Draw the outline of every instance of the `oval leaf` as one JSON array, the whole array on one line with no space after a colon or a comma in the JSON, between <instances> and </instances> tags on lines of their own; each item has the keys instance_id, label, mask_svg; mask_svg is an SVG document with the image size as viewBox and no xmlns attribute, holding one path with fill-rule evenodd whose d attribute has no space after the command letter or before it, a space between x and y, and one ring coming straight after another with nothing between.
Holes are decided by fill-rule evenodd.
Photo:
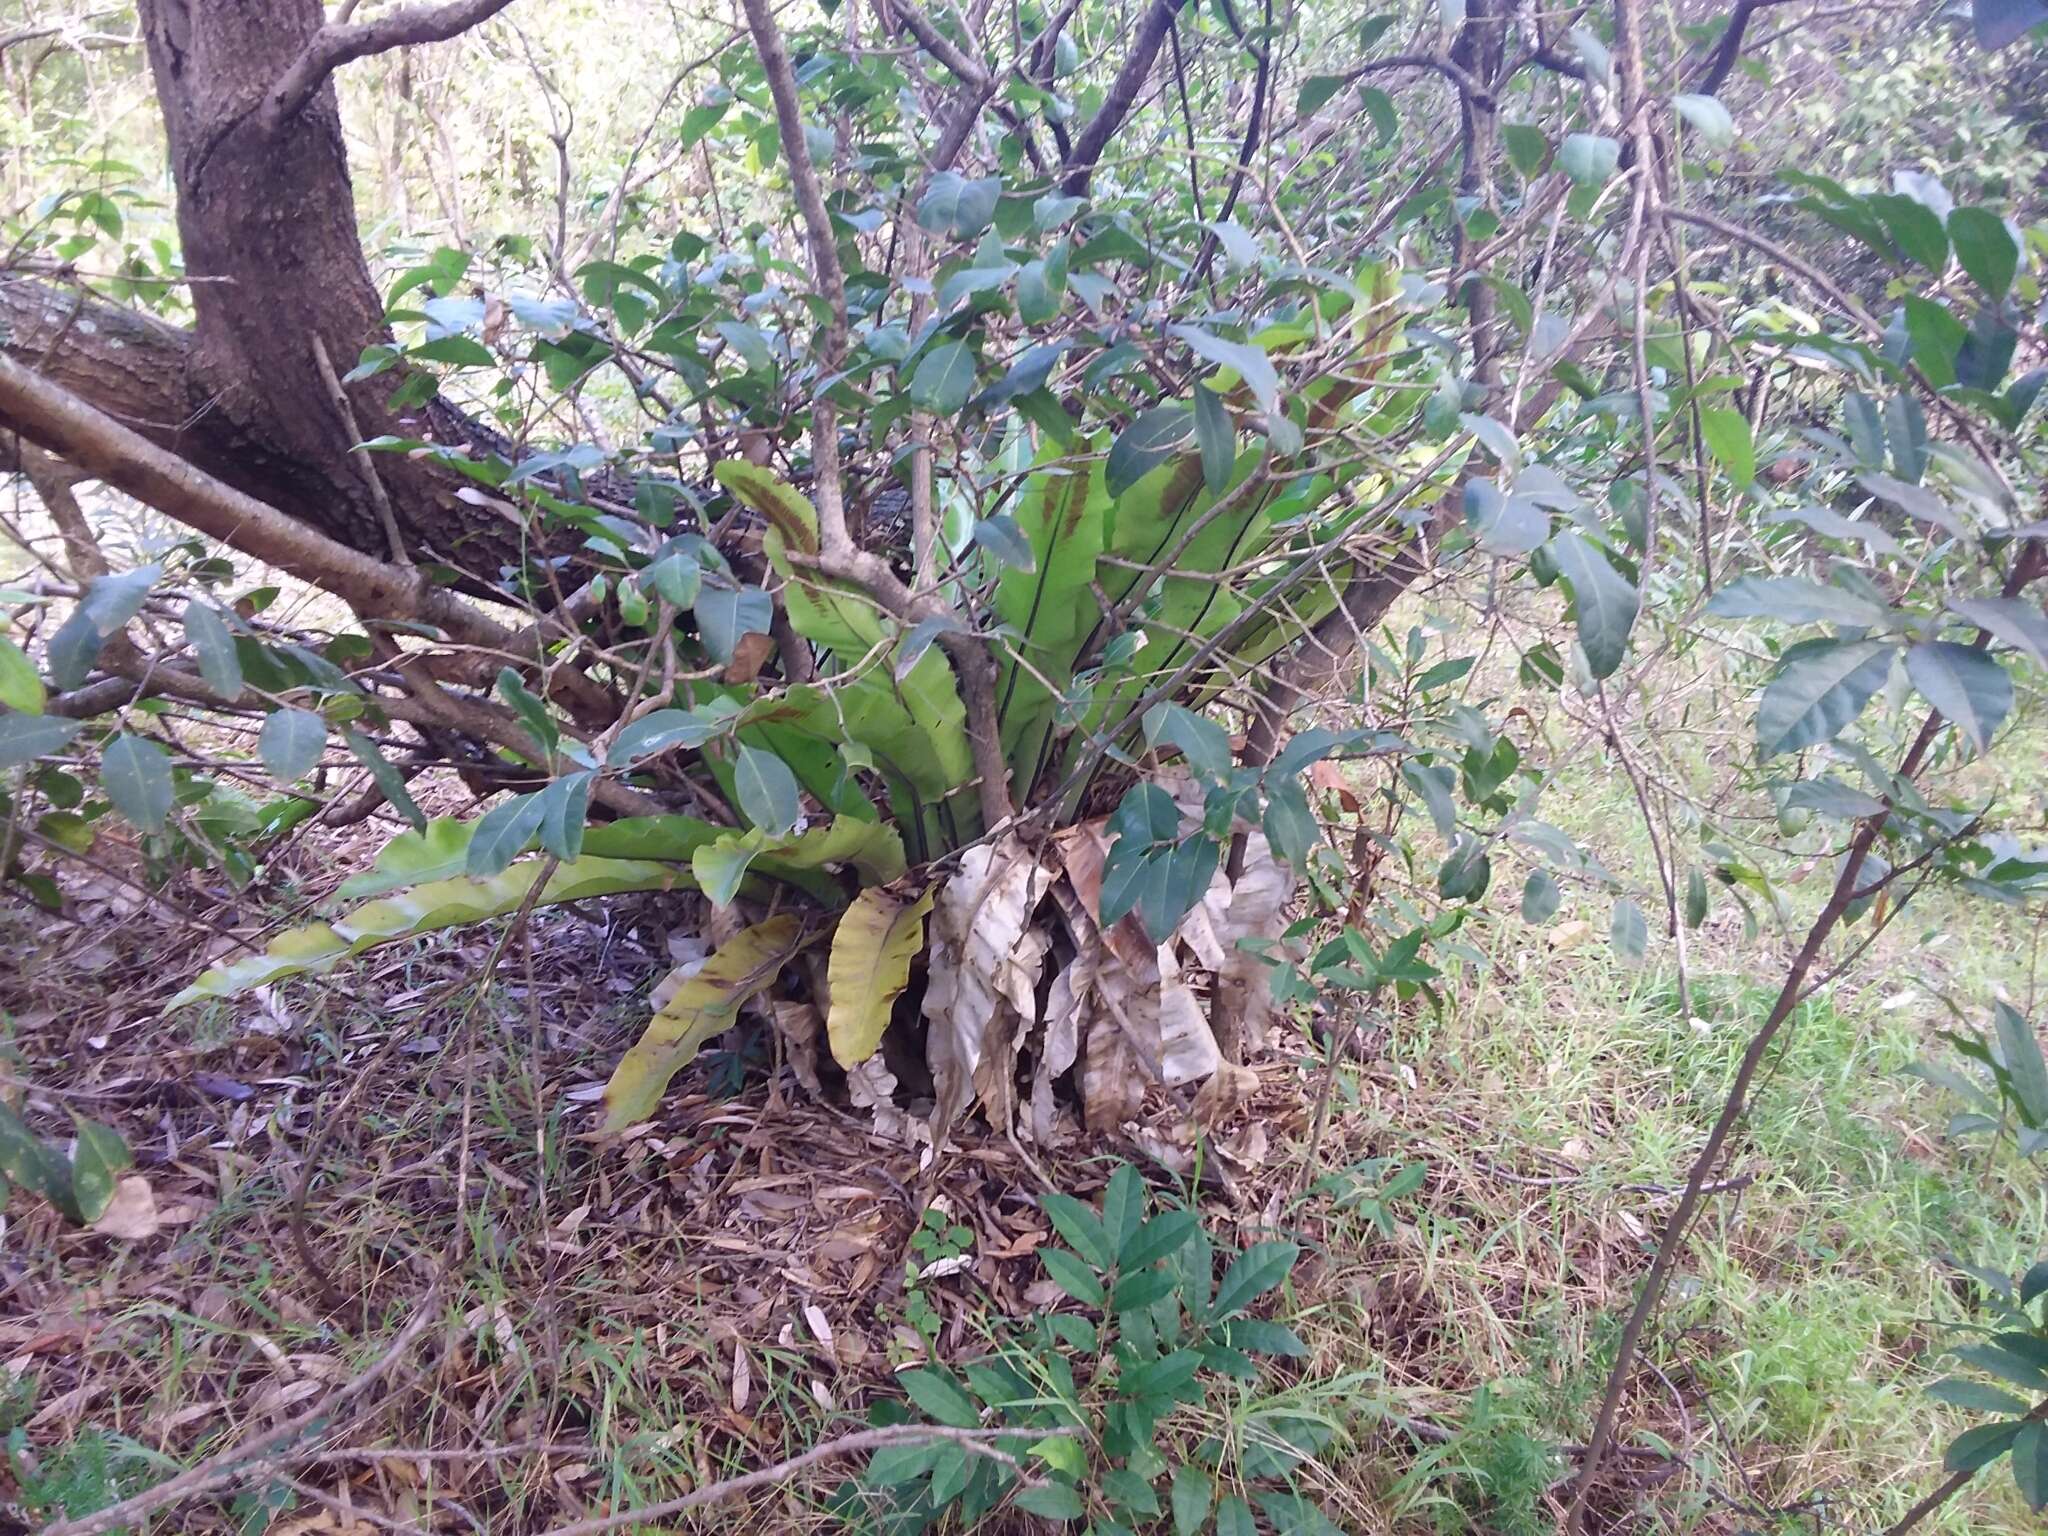
<instances>
[{"instance_id":1,"label":"oval leaf","mask_svg":"<svg viewBox=\"0 0 2048 1536\"><path fill-rule=\"evenodd\" d=\"M1958 726L1980 754L1987 750L1989 741L2012 708L2014 699L2013 684L2004 667L1983 651L1954 642L1934 641L1913 645L1906 653L1906 671L1916 690L1931 705Z\"/></svg>"},{"instance_id":2,"label":"oval leaf","mask_svg":"<svg viewBox=\"0 0 2048 1536\"><path fill-rule=\"evenodd\" d=\"M939 345L923 358L910 381L908 392L913 403L936 414L951 416L964 407L973 390L975 379L974 353L963 343L955 341Z\"/></svg>"},{"instance_id":3,"label":"oval leaf","mask_svg":"<svg viewBox=\"0 0 2048 1536\"><path fill-rule=\"evenodd\" d=\"M869 888L856 897L835 928L828 965L829 1005L827 1027L831 1053L842 1068L851 1069L869 1058L878 1047L889 1022L894 1003L907 984L912 960L923 945L925 916L932 907L935 891L929 889L915 901L904 902L879 888Z\"/></svg>"},{"instance_id":4,"label":"oval leaf","mask_svg":"<svg viewBox=\"0 0 2048 1536\"><path fill-rule=\"evenodd\" d=\"M1571 584L1577 615L1580 642L1594 677L1606 678L1620 666L1639 607L1636 587L1622 577L1596 546L1577 532L1564 532L1553 539L1548 547L1553 551L1561 575Z\"/></svg>"},{"instance_id":5,"label":"oval leaf","mask_svg":"<svg viewBox=\"0 0 2048 1536\"><path fill-rule=\"evenodd\" d=\"M243 674L231 631L218 613L211 606L194 601L187 605L184 622L186 635L197 657L202 677L213 692L231 702L240 696L243 686Z\"/></svg>"},{"instance_id":6,"label":"oval leaf","mask_svg":"<svg viewBox=\"0 0 2048 1536\"><path fill-rule=\"evenodd\" d=\"M1830 741L1855 719L1886 679L1895 650L1886 642L1820 640L1805 643L1788 651L1779 671L1760 699L1756 723L1760 756L1766 758Z\"/></svg>"},{"instance_id":7,"label":"oval leaf","mask_svg":"<svg viewBox=\"0 0 2048 1536\"><path fill-rule=\"evenodd\" d=\"M259 754L272 776L286 784L297 782L311 772L321 757L327 738L327 724L319 714L298 708L286 707L274 711L265 721L259 735Z\"/></svg>"},{"instance_id":8,"label":"oval leaf","mask_svg":"<svg viewBox=\"0 0 2048 1536\"><path fill-rule=\"evenodd\" d=\"M162 830L173 803L174 791L170 757L154 743L131 733L122 733L108 747L102 760L101 785L118 811L141 830L154 833Z\"/></svg>"},{"instance_id":9,"label":"oval leaf","mask_svg":"<svg viewBox=\"0 0 2048 1536\"><path fill-rule=\"evenodd\" d=\"M773 753L743 743L739 749L735 777L735 786L741 809L751 823L773 837L784 837L793 830L801 814L798 783L791 769Z\"/></svg>"}]
</instances>

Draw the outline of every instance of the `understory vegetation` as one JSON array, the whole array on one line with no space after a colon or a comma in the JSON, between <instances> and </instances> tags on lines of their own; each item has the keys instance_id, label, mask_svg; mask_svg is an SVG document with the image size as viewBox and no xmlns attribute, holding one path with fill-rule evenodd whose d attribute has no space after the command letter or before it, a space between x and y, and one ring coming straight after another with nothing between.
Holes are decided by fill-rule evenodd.
<instances>
[{"instance_id":1,"label":"understory vegetation","mask_svg":"<svg viewBox=\"0 0 2048 1536\"><path fill-rule=\"evenodd\" d=\"M2048 883L2048 120L2048 4L1446 0L1353 12L1312 0L625 4L0 0L0 1342L0 1522L62 1536L118 1531L1538 1532L2029 1531L2048 1509L2048 1082L2039 976Z\"/></svg>"}]
</instances>

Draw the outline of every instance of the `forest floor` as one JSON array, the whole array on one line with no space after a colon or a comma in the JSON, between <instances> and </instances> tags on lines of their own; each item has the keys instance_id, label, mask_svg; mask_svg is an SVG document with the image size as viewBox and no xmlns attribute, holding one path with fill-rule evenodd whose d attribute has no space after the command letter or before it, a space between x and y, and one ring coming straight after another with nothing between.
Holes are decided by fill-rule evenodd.
<instances>
[{"instance_id":1,"label":"forest floor","mask_svg":"<svg viewBox=\"0 0 2048 1536\"><path fill-rule=\"evenodd\" d=\"M640 1505L788 1456L852 1426L905 1359L966 1356L1047 1301L1031 1251L1049 1234L1010 1144L970 1135L933 1170L849 1111L801 1100L761 1062L709 1051L623 1147L596 1143L592 1100L664 964L662 902L543 912L476 993L494 936L476 933L387 951L329 981L163 1018L161 1002L197 968L217 914L148 901L113 857L75 889L73 927L0 911L0 950L27 962L6 983L0 1065L44 1116L75 1108L124 1132L156 1199L154 1234L123 1241L70 1230L20 1195L8 1209L0 1271L0 1528L100 1508L344 1394L410 1328L411 1347L372 1391L344 1401L321 1456L280 1462L157 1516L145 1530L526 1530ZM1690 1017L1680 1013L1673 946L1658 929L1645 966L1623 966L1605 944L1606 902L1578 893L1540 930L1501 903L1450 969L1442 1007L1379 1017L1338 1078L1337 1115L1314 1170L1303 1171L1318 1065L1306 1035L1283 1030L1234 1138L1236 1176L1196 1192L1215 1230L1295 1236L1308 1250L1279 1307L1310 1353L1183 1411L1175 1435L1245 1434L1285 1416L1320 1447L1293 1475L1341 1531L1549 1531L1633 1284L1792 940L1768 924L1754 939L1725 899L1689 943ZM1957 1103L1909 1074L1916 1060L1947 1060L1945 998L1978 1011L1995 988L2028 1003L2042 935L2012 911L1934 894L1805 1008L1760 1093L1625 1406L1626 1455L1595 1506L1602 1529L1878 1531L1938 1479L1941 1449L1966 1420L1920 1394L1969 1292L1941 1254L2013 1270L2046 1229L2038 1179L1943 1130ZM1543 810L1637 890L1653 890L1650 849L1625 775L1581 753L1546 796ZM380 834L367 827L298 840L268 874L273 912L306 906L367 861ZM826 1466L701 1517L707 1531L842 1529L818 1504L850 1469ZM1924 1528L1994 1533L2032 1528L2001 1471ZM1105 1145L1063 1159L1062 1182L1089 1197L1122 1151L1165 1187L1183 1182L1157 1163ZM2048 806L2048 754L2013 747L2007 799ZM1385 1202L1376 1195L1406 1165L1423 1167L1421 1186ZM1786 885L1794 921L1824 879ZM982 1530L1052 1529L1001 1516Z\"/></svg>"}]
</instances>

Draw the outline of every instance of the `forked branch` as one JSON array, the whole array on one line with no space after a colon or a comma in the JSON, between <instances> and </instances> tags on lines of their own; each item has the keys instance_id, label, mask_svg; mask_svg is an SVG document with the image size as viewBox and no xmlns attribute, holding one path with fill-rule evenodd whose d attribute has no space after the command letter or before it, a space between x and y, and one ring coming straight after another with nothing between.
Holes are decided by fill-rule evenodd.
<instances>
[{"instance_id":1,"label":"forked branch","mask_svg":"<svg viewBox=\"0 0 2048 1536\"><path fill-rule=\"evenodd\" d=\"M408 7L366 23L330 23L321 27L264 99L261 110L264 129L272 133L302 110L332 73L347 62L402 47L452 39L506 8L512 0L452 0L442 5Z\"/></svg>"}]
</instances>

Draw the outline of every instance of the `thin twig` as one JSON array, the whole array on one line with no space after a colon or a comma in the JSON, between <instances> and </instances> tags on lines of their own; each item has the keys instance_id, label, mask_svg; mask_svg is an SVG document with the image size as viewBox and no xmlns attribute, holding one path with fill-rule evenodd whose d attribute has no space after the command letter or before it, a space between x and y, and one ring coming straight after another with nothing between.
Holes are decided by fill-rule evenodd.
<instances>
[{"instance_id":1,"label":"thin twig","mask_svg":"<svg viewBox=\"0 0 2048 1536\"><path fill-rule=\"evenodd\" d=\"M443 1277L438 1275L414 1306L414 1316L390 1347L363 1373L280 1426L218 1454L170 1480L92 1514L46 1526L41 1536L97 1536L122 1526L138 1525L169 1505L234 1485L246 1475L251 1465L326 1424L388 1376L416 1342L440 1317L435 1304Z\"/></svg>"}]
</instances>

